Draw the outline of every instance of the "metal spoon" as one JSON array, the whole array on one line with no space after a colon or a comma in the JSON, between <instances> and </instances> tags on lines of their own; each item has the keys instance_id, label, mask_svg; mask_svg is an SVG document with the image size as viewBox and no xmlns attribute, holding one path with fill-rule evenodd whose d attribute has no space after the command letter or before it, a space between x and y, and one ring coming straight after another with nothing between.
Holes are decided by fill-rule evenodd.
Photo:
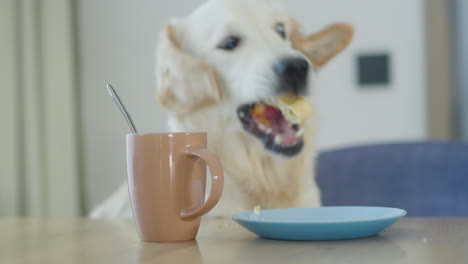
<instances>
[{"instance_id":1,"label":"metal spoon","mask_svg":"<svg viewBox=\"0 0 468 264\"><path fill-rule=\"evenodd\" d=\"M112 98L116 104L126 121L132 133L136 134L137 132L136 128L130 115L127 111L125 107L120 99L118 95L115 91L113 87L109 84L108 83L106 87Z\"/></svg>"}]
</instances>

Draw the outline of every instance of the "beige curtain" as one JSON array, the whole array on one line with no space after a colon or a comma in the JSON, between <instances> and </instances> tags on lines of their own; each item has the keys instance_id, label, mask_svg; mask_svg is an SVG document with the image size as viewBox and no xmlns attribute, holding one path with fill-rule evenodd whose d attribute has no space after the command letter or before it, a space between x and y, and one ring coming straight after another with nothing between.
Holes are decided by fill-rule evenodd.
<instances>
[{"instance_id":1,"label":"beige curtain","mask_svg":"<svg viewBox=\"0 0 468 264\"><path fill-rule=\"evenodd\" d=\"M31 216L75 216L81 214L80 190L81 182L79 167L77 120L77 94L74 46L74 20L72 0L0 0L0 7L0 123L1 132L0 140L0 216L18 215Z\"/></svg>"}]
</instances>

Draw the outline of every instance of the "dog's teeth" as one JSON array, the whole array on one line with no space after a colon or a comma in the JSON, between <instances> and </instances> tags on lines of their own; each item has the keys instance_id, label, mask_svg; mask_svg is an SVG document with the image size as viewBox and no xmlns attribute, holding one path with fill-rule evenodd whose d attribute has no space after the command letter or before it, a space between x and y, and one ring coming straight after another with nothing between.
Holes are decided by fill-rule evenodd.
<instances>
[{"instance_id":1,"label":"dog's teeth","mask_svg":"<svg viewBox=\"0 0 468 264\"><path fill-rule=\"evenodd\" d=\"M271 128L267 128L266 132L267 134L271 134L272 133L272 129Z\"/></svg>"},{"instance_id":2,"label":"dog's teeth","mask_svg":"<svg viewBox=\"0 0 468 264\"><path fill-rule=\"evenodd\" d=\"M281 141L281 136L280 135L276 135L274 139L275 144L280 144L282 140Z\"/></svg>"},{"instance_id":3,"label":"dog's teeth","mask_svg":"<svg viewBox=\"0 0 468 264\"><path fill-rule=\"evenodd\" d=\"M299 137L303 135L304 133L304 128L300 128L297 132L296 135Z\"/></svg>"},{"instance_id":4,"label":"dog's teeth","mask_svg":"<svg viewBox=\"0 0 468 264\"><path fill-rule=\"evenodd\" d=\"M265 132L267 129L267 127L262 124L258 124L258 126L260 130Z\"/></svg>"}]
</instances>

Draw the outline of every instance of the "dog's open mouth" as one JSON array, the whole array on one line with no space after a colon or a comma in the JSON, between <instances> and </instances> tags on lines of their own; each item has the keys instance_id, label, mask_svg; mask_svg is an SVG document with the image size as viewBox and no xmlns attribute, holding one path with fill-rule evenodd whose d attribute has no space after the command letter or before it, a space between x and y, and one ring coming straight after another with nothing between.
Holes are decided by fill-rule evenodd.
<instances>
[{"instance_id":1,"label":"dog's open mouth","mask_svg":"<svg viewBox=\"0 0 468 264\"><path fill-rule=\"evenodd\" d=\"M279 154L290 157L296 155L302 150L303 144L303 133L304 131L299 124L295 124L287 120L279 108L262 102L257 102L257 103L241 105L238 109L237 114L243 125L244 129L261 140L264 144L265 148Z\"/></svg>"}]
</instances>

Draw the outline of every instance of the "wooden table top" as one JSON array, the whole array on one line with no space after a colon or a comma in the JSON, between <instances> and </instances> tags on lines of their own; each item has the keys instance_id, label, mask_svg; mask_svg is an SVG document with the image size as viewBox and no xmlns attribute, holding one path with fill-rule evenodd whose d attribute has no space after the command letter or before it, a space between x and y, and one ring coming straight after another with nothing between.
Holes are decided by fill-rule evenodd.
<instances>
[{"instance_id":1,"label":"wooden table top","mask_svg":"<svg viewBox=\"0 0 468 264\"><path fill-rule=\"evenodd\" d=\"M214 224L219 228L210 233L204 228L196 241L173 243L143 243L138 239L133 221L76 219L61 220L13 219L0 219L0 263L45 263L49 264L82 263L90 264L97 263L129 264L138 263L219 263L223 264L236 263L305 263L309 264L328 263L413 263L468 263L468 218L404 218L377 236L353 240L335 241L312 241L308 242L271 240L259 238L245 230L230 220L212 220L210 224ZM202 225L202 229L207 226L206 220Z\"/></svg>"}]
</instances>

